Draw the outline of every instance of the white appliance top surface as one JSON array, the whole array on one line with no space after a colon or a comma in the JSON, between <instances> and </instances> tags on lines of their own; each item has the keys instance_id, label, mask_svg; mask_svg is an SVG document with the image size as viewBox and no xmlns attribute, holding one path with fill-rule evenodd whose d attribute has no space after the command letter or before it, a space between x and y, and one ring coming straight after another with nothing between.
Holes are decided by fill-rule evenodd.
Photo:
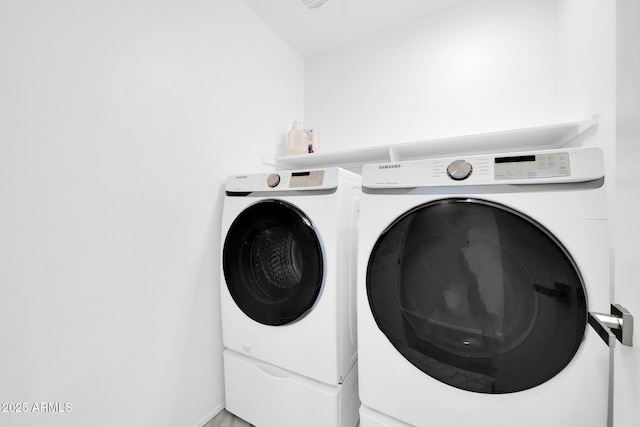
<instances>
[{"instance_id":1,"label":"white appliance top surface","mask_svg":"<svg viewBox=\"0 0 640 427\"><path fill-rule=\"evenodd\" d=\"M411 161L371 164L365 165L362 171L362 186L369 188L396 188L443 187L477 185L526 184L538 184L584 182L600 179L604 177L604 162L602 150L596 147L581 147L523 152L436 158Z\"/></svg>"}]
</instances>

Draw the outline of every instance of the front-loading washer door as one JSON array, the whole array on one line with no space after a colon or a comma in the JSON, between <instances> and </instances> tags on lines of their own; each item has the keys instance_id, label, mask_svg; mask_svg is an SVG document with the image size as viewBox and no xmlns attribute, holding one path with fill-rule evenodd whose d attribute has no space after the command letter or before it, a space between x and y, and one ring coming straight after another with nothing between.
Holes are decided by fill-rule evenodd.
<instances>
[{"instance_id":1,"label":"front-loading washer door","mask_svg":"<svg viewBox=\"0 0 640 427\"><path fill-rule=\"evenodd\" d=\"M323 278L323 259L321 245L315 229L308 217L300 210L291 204L280 200L264 200L250 206L238 215L228 231L223 248L223 270L229 292L237 305L245 314L257 322L268 325L284 325L300 319L313 307L319 295Z\"/></svg>"},{"instance_id":2,"label":"front-loading washer door","mask_svg":"<svg viewBox=\"0 0 640 427\"><path fill-rule=\"evenodd\" d=\"M509 393L530 389L551 379L569 364L582 342L587 320L587 304L584 284L576 265L563 245L547 230L534 220L505 206L482 200L451 198L424 204L400 216L379 237L369 258L366 281L368 300L377 325L397 350L411 363L428 375L453 387L480 393Z\"/></svg>"}]
</instances>

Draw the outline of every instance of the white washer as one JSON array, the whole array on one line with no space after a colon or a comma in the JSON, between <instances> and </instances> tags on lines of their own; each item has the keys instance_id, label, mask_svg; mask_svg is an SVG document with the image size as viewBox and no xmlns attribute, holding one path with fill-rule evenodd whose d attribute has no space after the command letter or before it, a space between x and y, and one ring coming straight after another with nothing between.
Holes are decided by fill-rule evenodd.
<instances>
[{"instance_id":1,"label":"white washer","mask_svg":"<svg viewBox=\"0 0 640 427\"><path fill-rule=\"evenodd\" d=\"M603 154L598 148L571 148L532 152L431 159L364 166L362 175L363 191L359 230L358 312L359 374L361 427L438 426L607 426L609 375L609 351L592 328L586 328L589 309L606 311L610 301L609 244Z\"/></svg>"},{"instance_id":2,"label":"white washer","mask_svg":"<svg viewBox=\"0 0 640 427\"><path fill-rule=\"evenodd\" d=\"M318 169L230 176L227 181L222 220L222 267L221 308L224 346L226 406L229 411L260 427L278 427L308 425L323 427L351 427L357 424L359 402L357 396L355 285L357 236L352 232L355 228L361 192L359 175L337 168Z\"/></svg>"}]
</instances>

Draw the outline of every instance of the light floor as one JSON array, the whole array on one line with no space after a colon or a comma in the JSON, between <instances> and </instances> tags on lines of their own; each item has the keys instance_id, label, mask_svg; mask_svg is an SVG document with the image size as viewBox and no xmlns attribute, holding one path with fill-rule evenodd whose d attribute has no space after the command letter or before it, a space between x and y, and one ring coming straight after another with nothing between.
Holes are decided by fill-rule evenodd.
<instances>
[{"instance_id":1,"label":"light floor","mask_svg":"<svg viewBox=\"0 0 640 427\"><path fill-rule=\"evenodd\" d=\"M237 417L229 412L225 409L202 427L255 427L255 426ZM359 421L356 426L357 427L359 426Z\"/></svg>"},{"instance_id":2,"label":"light floor","mask_svg":"<svg viewBox=\"0 0 640 427\"><path fill-rule=\"evenodd\" d=\"M239 418L227 411L224 410L202 427L256 427Z\"/></svg>"}]
</instances>

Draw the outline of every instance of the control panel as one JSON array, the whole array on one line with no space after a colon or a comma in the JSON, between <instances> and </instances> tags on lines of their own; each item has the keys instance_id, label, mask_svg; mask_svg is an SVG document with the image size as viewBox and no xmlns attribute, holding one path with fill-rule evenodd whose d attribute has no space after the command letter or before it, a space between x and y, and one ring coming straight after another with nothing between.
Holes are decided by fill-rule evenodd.
<instances>
[{"instance_id":1,"label":"control panel","mask_svg":"<svg viewBox=\"0 0 640 427\"><path fill-rule=\"evenodd\" d=\"M245 175L235 175L228 177L226 188L227 192L235 192L239 193L285 191L316 190L324 190L337 188L339 172L337 168L326 168L324 169L298 171L279 171L271 173L261 173Z\"/></svg>"},{"instance_id":2,"label":"control panel","mask_svg":"<svg viewBox=\"0 0 640 427\"><path fill-rule=\"evenodd\" d=\"M294 189L292 188L300 189L308 187L320 187L323 185L325 172L324 170L317 170L315 171L311 171L291 172L288 181L288 187ZM276 188L282 182L281 175L277 173L274 173L267 176L267 186L271 188Z\"/></svg>"},{"instance_id":3,"label":"control panel","mask_svg":"<svg viewBox=\"0 0 640 427\"><path fill-rule=\"evenodd\" d=\"M322 170L315 170L317 171L297 172L292 172L289 187L294 188L317 187L322 186L324 179L325 172Z\"/></svg>"},{"instance_id":4,"label":"control panel","mask_svg":"<svg viewBox=\"0 0 640 427\"><path fill-rule=\"evenodd\" d=\"M580 182L595 180L604 177L603 156L602 150L597 147L578 147L565 149L499 154L485 154L443 158L436 158L378 164L365 165L362 172L363 186L370 188L406 188L434 186L479 185L504 184L534 184Z\"/></svg>"},{"instance_id":5,"label":"control panel","mask_svg":"<svg viewBox=\"0 0 640 427\"><path fill-rule=\"evenodd\" d=\"M544 178L568 176L571 175L571 170L569 156L569 152L550 152L550 153L513 156L494 157L494 176L496 180L515 179L525 179Z\"/></svg>"}]
</instances>

